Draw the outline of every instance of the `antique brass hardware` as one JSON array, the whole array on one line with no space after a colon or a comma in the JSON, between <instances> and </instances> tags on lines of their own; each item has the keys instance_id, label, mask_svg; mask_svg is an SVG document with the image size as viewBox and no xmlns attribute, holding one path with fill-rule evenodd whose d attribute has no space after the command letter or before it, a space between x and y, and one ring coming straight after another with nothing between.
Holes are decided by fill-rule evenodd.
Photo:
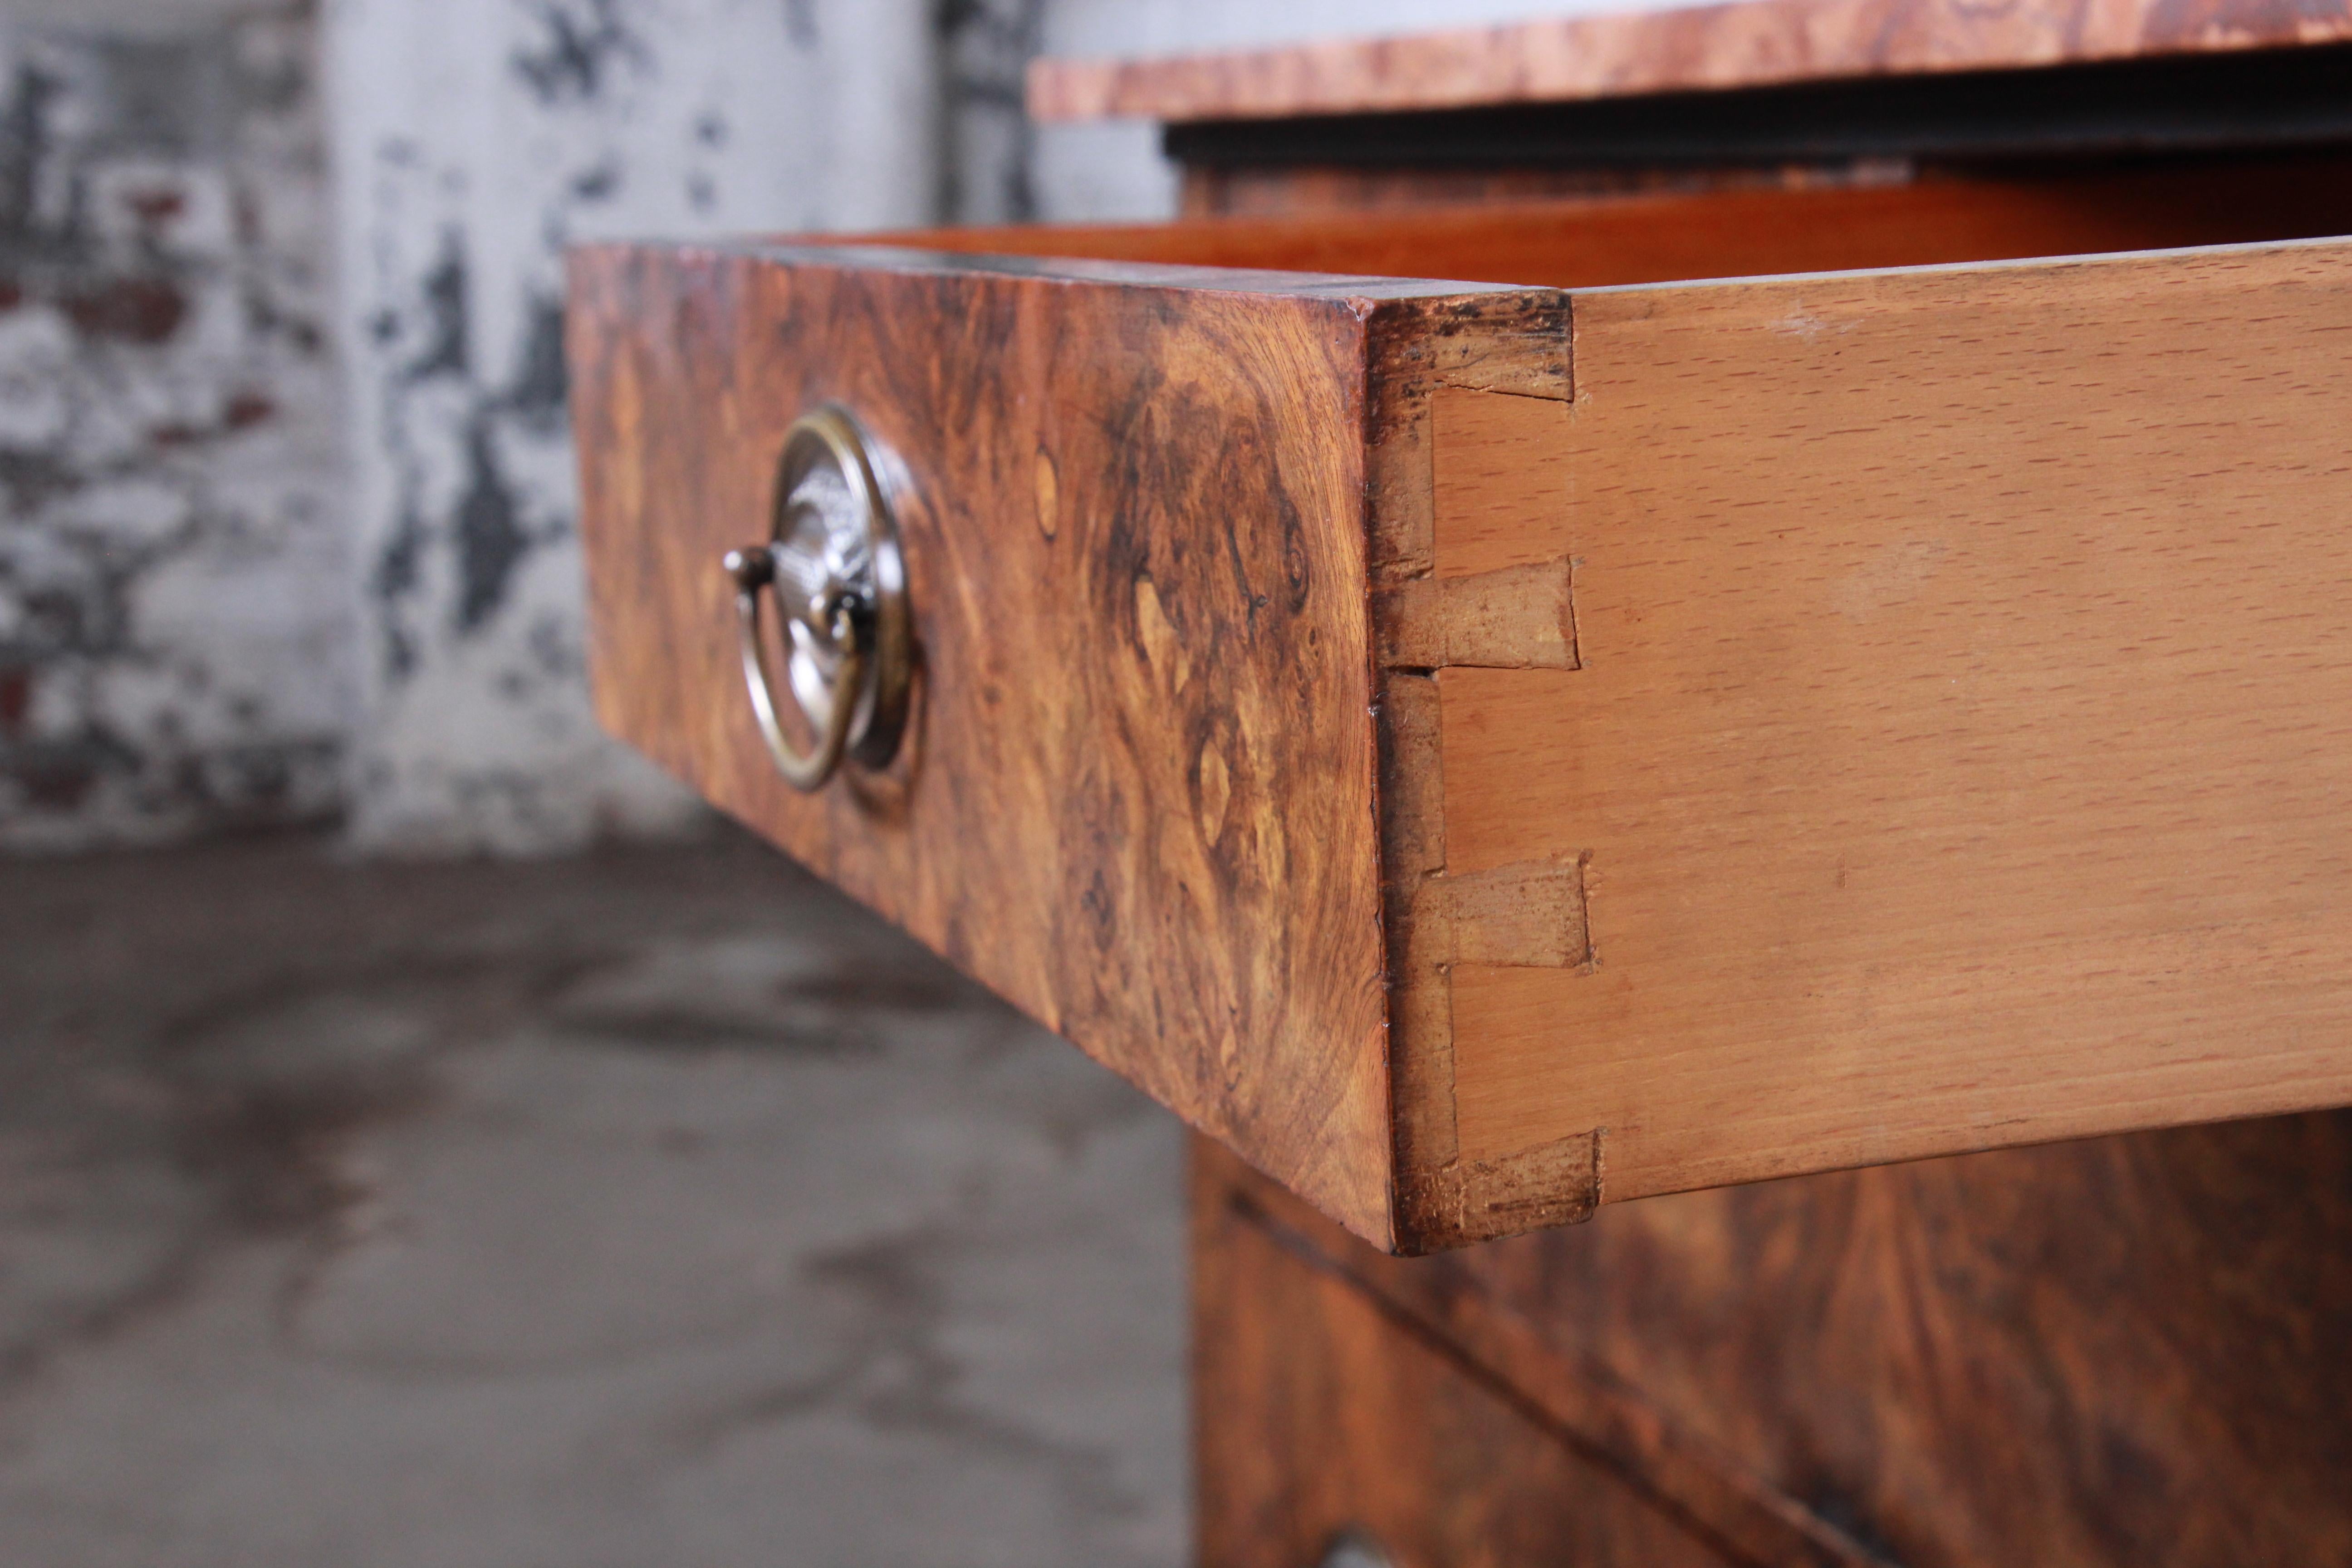
<instances>
[{"instance_id":1,"label":"antique brass hardware","mask_svg":"<svg viewBox=\"0 0 2352 1568\"><path fill-rule=\"evenodd\" d=\"M873 444L845 410L828 404L803 416L788 429L778 466L769 541L726 552L722 564L735 586L743 676L755 717L775 766L796 789L816 791L847 758L871 769L886 765L897 751L906 717L911 673L911 637L902 556ZM814 741L805 751L788 732L780 707L761 609L762 590L772 591L779 608L788 694Z\"/></svg>"}]
</instances>

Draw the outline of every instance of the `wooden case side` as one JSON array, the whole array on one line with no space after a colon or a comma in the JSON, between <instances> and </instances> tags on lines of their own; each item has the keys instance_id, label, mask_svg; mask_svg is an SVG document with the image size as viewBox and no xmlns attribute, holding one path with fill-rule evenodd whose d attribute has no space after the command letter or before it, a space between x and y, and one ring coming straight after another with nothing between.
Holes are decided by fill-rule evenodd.
<instances>
[{"instance_id":1,"label":"wooden case side","mask_svg":"<svg viewBox=\"0 0 2352 1568\"><path fill-rule=\"evenodd\" d=\"M862 251L605 245L573 252L569 334L589 558L595 699L604 722L714 801L1370 1241L1392 1244L1362 507L1365 319L1395 281L1208 277L1144 267L1024 266ZM891 476L922 658L911 735L892 768L798 795L768 764L744 700L723 550L761 535L783 426L826 399L842 401L904 465Z\"/></svg>"}]
</instances>

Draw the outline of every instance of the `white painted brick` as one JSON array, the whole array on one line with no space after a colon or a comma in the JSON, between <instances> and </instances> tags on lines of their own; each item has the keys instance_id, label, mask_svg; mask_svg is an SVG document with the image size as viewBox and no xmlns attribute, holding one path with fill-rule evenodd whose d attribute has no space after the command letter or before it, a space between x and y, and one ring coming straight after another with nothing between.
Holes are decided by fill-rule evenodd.
<instances>
[{"instance_id":1,"label":"white painted brick","mask_svg":"<svg viewBox=\"0 0 2352 1568\"><path fill-rule=\"evenodd\" d=\"M0 315L0 448L27 453L54 447L67 436L71 417L72 402L68 386L76 349L71 330L58 311L45 306L26 305Z\"/></svg>"},{"instance_id":2,"label":"white painted brick","mask_svg":"<svg viewBox=\"0 0 2352 1568\"><path fill-rule=\"evenodd\" d=\"M187 527L194 516L194 500L184 485L172 483L158 476L142 476L95 484L68 499L49 515L55 526L90 534L111 545L133 549L152 548Z\"/></svg>"}]
</instances>

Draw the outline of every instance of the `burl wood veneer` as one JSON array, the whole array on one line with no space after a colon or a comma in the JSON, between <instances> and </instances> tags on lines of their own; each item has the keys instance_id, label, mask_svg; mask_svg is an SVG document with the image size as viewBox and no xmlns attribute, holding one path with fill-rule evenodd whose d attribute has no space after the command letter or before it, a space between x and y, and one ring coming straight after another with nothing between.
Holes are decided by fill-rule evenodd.
<instances>
[{"instance_id":1,"label":"burl wood veneer","mask_svg":"<svg viewBox=\"0 0 2352 1568\"><path fill-rule=\"evenodd\" d=\"M1173 121L1353 114L1590 99L1939 72L1984 71L2314 44L2352 38L2352 9L2341 0L2063 0L2056 4L1980 5L1967 0L1742 0L1646 13L1549 18L1393 37L1350 37L1271 48L1153 59L1039 59L1030 67L1026 98L1031 115L1046 121L1127 116Z\"/></svg>"},{"instance_id":2,"label":"burl wood veneer","mask_svg":"<svg viewBox=\"0 0 2352 1568\"><path fill-rule=\"evenodd\" d=\"M1554 209L929 237L932 252L761 245L589 247L574 254L571 325L600 714L614 731L1377 1246L1420 1251L1580 1217L1618 1198L1859 1163L2352 1101L2352 638L2344 522L2352 515L2352 246L2330 243L1636 287L1652 279L2159 247L2352 229L2337 184L2254 180L2226 190L2173 202L2114 180L1635 199ZM825 398L846 403L891 449L923 664L913 744L891 771L799 797L770 770L741 697L723 549L760 534L782 429ZM1199 268L1200 261L1503 279L1496 287ZM986 247L1078 261L940 255Z\"/></svg>"},{"instance_id":3,"label":"burl wood veneer","mask_svg":"<svg viewBox=\"0 0 2352 1568\"><path fill-rule=\"evenodd\" d=\"M1812 1568L2212 1568L2352 1561L2352 1114L2335 1111L2011 1150L1676 1195L1607 1209L1593 1223L1419 1260L1378 1256L1202 1140L1193 1147L1194 1393L1202 1568L1290 1568L1351 1528L1373 1535L1401 1564L1782 1564Z\"/></svg>"}]
</instances>

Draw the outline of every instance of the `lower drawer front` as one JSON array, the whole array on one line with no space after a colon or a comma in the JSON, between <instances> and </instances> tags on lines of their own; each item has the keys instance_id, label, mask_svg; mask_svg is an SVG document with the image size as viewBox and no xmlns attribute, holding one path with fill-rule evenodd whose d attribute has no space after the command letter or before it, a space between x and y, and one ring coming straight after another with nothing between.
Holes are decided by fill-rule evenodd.
<instances>
[{"instance_id":1,"label":"lower drawer front","mask_svg":"<svg viewBox=\"0 0 2352 1568\"><path fill-rule=\"evenodd\" d=\"M1308 1561L1304 1545L1352 1521L1372 1527L1409 1563L1683 1561L1655 1542L1660 1514L1745 1563L1936 1568L2210 1568L2352 1562L2352 1110L2084 1140L1689 1194L1611 1207L1591 1223L1423 1260L1377 1256L1203 1142L1195 1144L1199 1491L1210 1562ZM1549 1544L1567 1510L1622 1535L1584 1551L1479 1556L1478 1527ZM1542 1434L1574 1451L1574 1464L1531 1461Z\"/></svg>"},{"instance_id":2,"label":"lower drawer front","mask_svg":"<svg viewBox=\"0 0 2352 1568\"><path fill-rule=\"evenodd\" d=\"M1225 1201L1225 1189L1202 1185L1195 1208L1193 1385L1200 1564L1214 1568L1507 1568L1556 1563L1604 1568L1725 1568L1752 1560L1729 1550L1565 1439L1522 1394L1471 1371L1444 1342L1414 1332L1369 1295Z\"/></svg>"},{"instance_id":3,"label":"lower drawer front","mask_svg":"<svg viewBox=\"0 0 2352 1568\"><path fill-rule=\"evenodd\" d=\"M600 713L703 791L1378 1246L1420 1251L1576 1218L1617 1199L1874 1162L2352 1102L2352 243L2318 242L1589 290L770 245L589 247L574 258L572 332ZM903 546L916 654L907 737L894 758L802 795L777 776L747 700L727 550L765 538L786 426L822 403L844 405L870 437ZM2077 209L2041 196L2007 243L2063 242ZM2099 239L2167 237L2161 206L2094 213ZM1423 216L1378 246L1439 245L1449 219ZM1937 244L1979 243L1987 226L1945 223ZM1125 255L1148 242L1120 230L1086 241Z\"/></svg>"}]
</instances>

